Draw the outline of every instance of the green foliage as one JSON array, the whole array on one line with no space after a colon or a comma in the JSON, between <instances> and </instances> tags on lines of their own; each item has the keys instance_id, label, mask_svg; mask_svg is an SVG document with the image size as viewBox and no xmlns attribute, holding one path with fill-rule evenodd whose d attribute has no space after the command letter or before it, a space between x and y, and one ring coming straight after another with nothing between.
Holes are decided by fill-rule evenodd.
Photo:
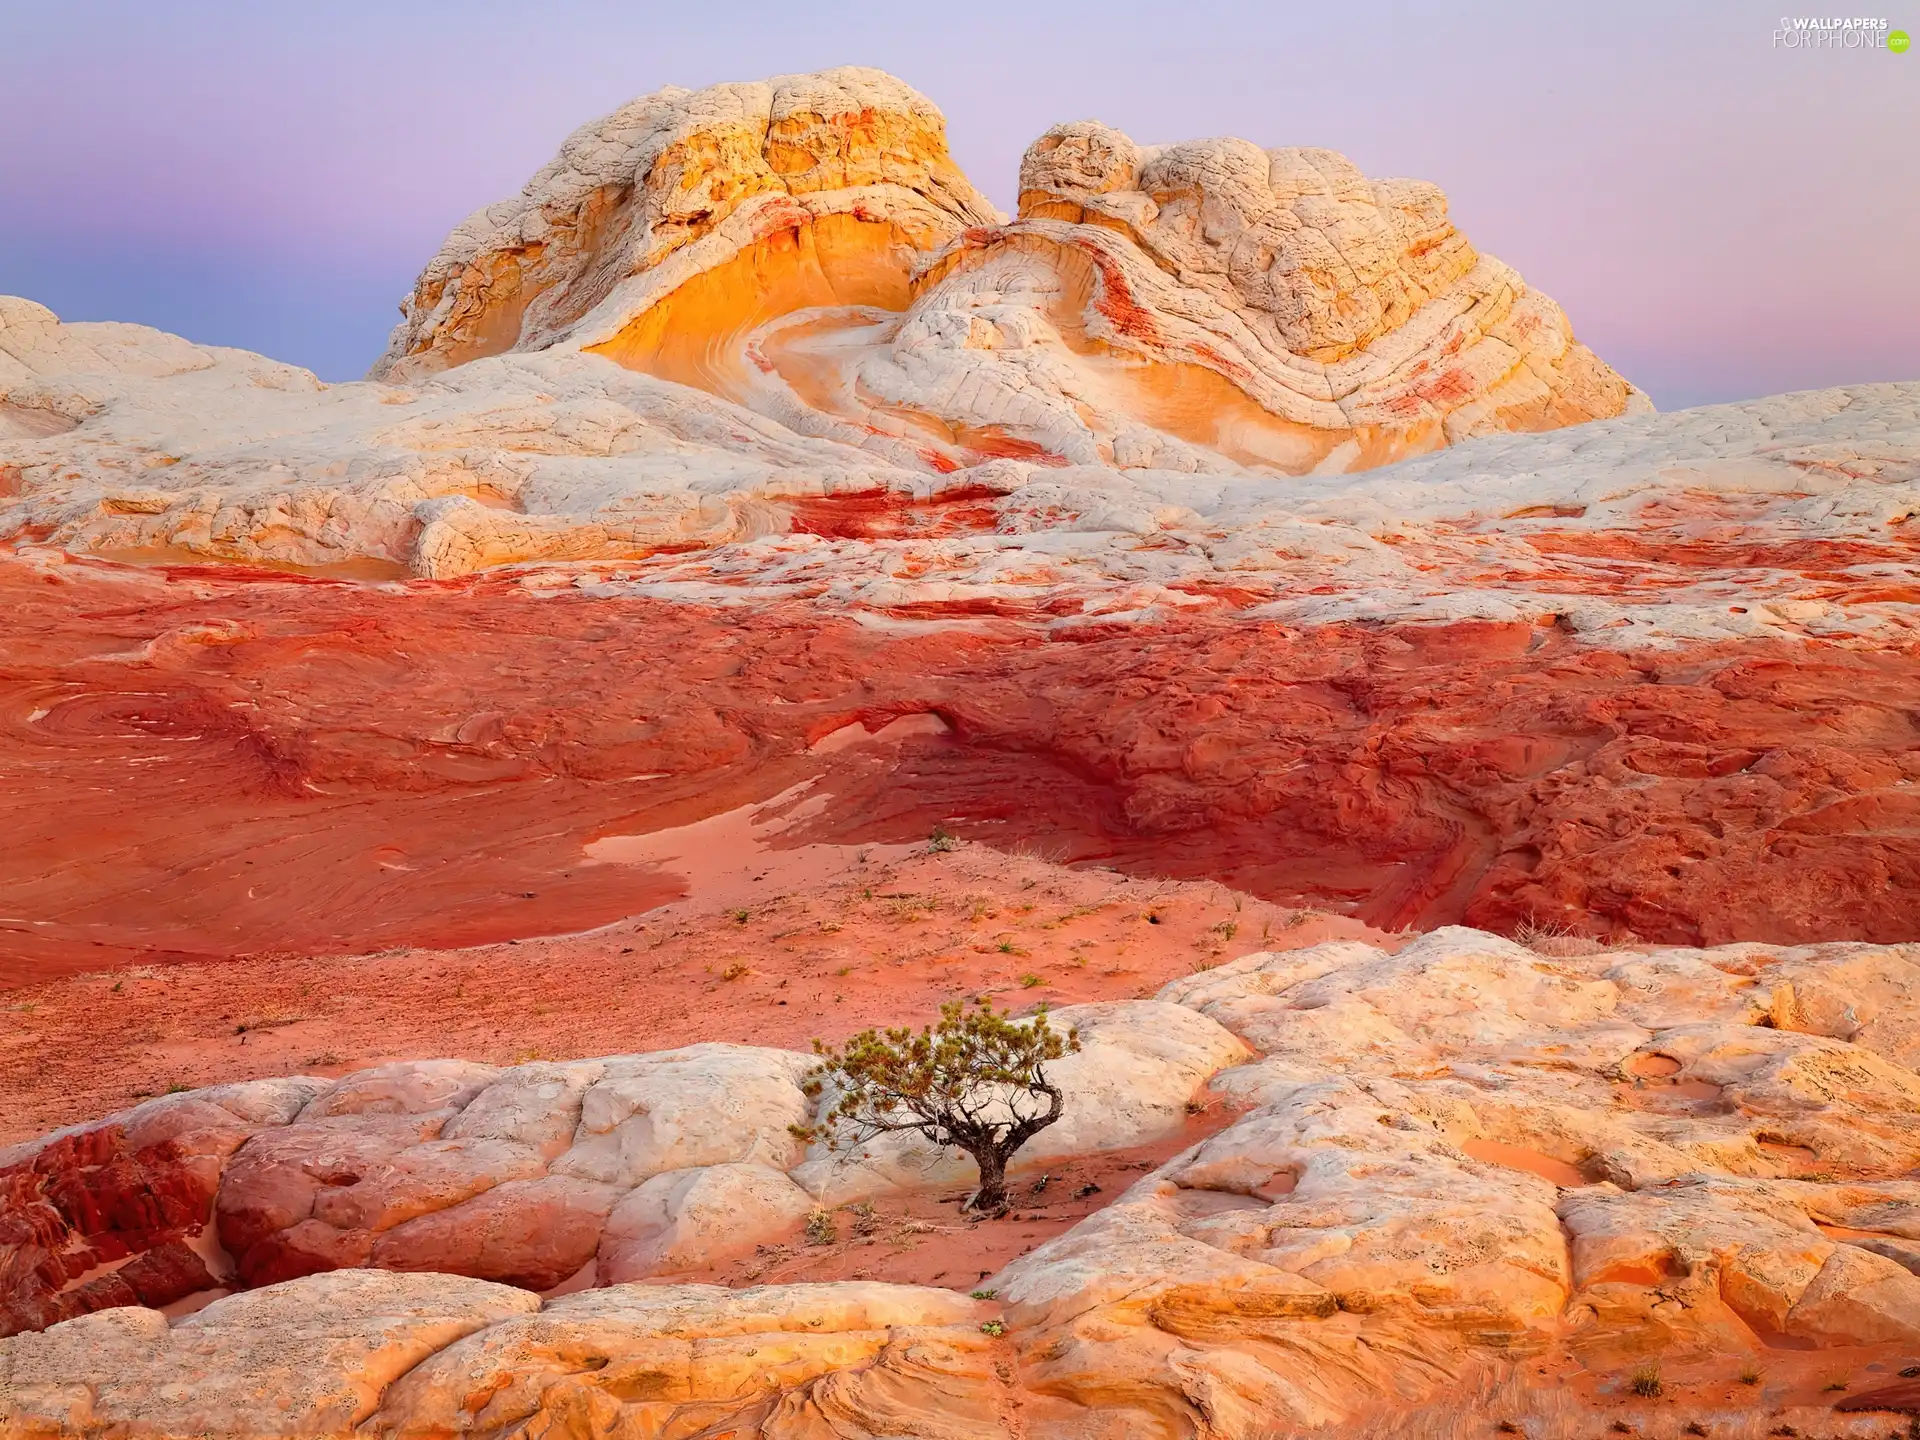
<instances>
[{"instance_id":1,"label":"green foliage","mask_svg":"<svg viewBox=\"0 0 1920 1440\"><path fill-rule=\"evenodd\" d=\"M943 825L936 824L931 833L927 848L929 853L948 853L958 848L959 839Z\"/></svg>"},{"instance_id":2,"label":"green foliage","mask_svg":"<svg viewBox=\"0 0 1920 1440\"><path fill-rule=\"evenodd\" d=\"M1008 1204L1004 1182L1006 1163L1028 1139L1060 1118L1066 1098L1046 1077L1045 1064L1081 1048L1077 1030L1063 1033L1049 1026L1044 1006L1029 1020L1016 1020L981 997L972 1010L958 1000L943 1005L938 1022L917 1032L909 1028L863 1031L838 1049L814 1041L822 1063L805 1081L806 1093L817 1098L831 1080L838 1096L818 1126L794 1126L794 1134L804 1140L825 1139L830 1147L866 1141L888 1132L917 1131L936 1145L958 1147L973 1156L981 1171L981 1188L969 1203L972 1209L1004 1214Z\"/></svg>"},{"instance_id":3,"label":"green foliage","mask_svg":"<svg viewBox=\"0 0 1920 1440\"><path fill-rule=\"evenodd\" d=\"M831 1212L823 1207L817 1207L807 1214L805 1225L805 1235L810 1244L817 1246L833 1245L838 1240L838 1229Z\"/></svg>"}]
</instances>

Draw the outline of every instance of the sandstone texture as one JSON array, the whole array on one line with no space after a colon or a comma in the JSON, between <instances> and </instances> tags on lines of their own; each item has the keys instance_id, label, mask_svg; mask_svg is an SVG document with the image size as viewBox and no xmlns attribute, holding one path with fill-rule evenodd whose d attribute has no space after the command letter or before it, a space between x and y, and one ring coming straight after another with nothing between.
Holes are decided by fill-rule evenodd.
<instances>
[{"instance_id":1,"label":"sandstone texture","mask_svg":"<svg viewBox=\"0 0 1920 1440\"><path fill-rule=\"evenodd\" d=\"M779 536L831 536L885 509L924 508L943 529L1016 553L1037 529L1148 535L1284 496L1278 478L1359 470L1477 436L1650 411L1647 401L1576 342L1561 311L1451 229L1440 191L1417 181L1369 181L1331 151L1262 149L1232 139L1144 149L1097 124L1062 126L1036 142L1021 166L1022 216L1006 221L947 157L942 117L926 99L881 72L846 69L645 97L578 131L520 194L464 221L420 276L373 383L326 386L297 368L124 325L64 325L31 301L0 303L0 532L80 552L443 578L529 560L634 560Z\"/></svg>"},{"instance_id":2,"label":"sandstone texture","mask_svg":"<svg viewBox=\"0 0 1920 1440\"><path fill-rule=\"evenodd\" d=\"M27 1330L106 1306L169 1304L228 1285L261 1286L320 1271L357 1267L453 1273L545 1292L570 1281L616 1282L701 1269L795 1233L812 1210L912 1185L969 1186L973 1162L909 1147L810 1153L789 1132L818 1118L801 1085L817 1065L809 1054L739 1045L705 1044L648 1054L500 1067L453 1060L398 1062L339 1078L260 1081L157 1098L119 1115L0 1152L0 1327ZM1216 1071L1250 1053L1215 1021L1184 1007L1144 1001L1062 1007L1053 1023L1081 1029L1086 1050L1059 1066L1059 1082L1076 1090L1074 1113L1017 1159L1029 1170L1059 1156L1128 1148L1180 1133L1189 1102Z\"/></svg>"},{"instance_id":3,"label":"sandstone texture","mask_svg":"<svg viewBox=\"0 0 1920 1440\"><path fill-rule=\"evenodd\" d=\"M1707 641L1614 645L1630 628L1581 632L1543 618L1313 624L1257 615L1206 587L1132 611L1058 616L1014 595L1005 614L947 603L833 614L788 593L753 605L635 593L608 579L548 574L392 589L218 571L106 566L0 556L0 598L12 626L0 678L13 866L0 870L0 986L149 963L467 946L576 933L626 920L687 893L691 861L603 860L612 837L673 833L681 852L791 859L924 843L937 824L976 842L1149 878L1217 880L1273 904L1331 910L1388 930L1463 922L1506 933L1527 923L1620 944L1920 938L1919 753L1911 720L1920 655L1897 627L1908 581L1820 570L1828 594L1856 584L1889 619L1889 639L1804 638L1779 627ZM1709 568L1727 624L1746 624L1761 607L1740 572ZM735 906L783 892L745 870ZM1635 607L1650 631L1686 612L1651 600ZM570 1054L626 1049L615 1031Z\"/></svg>"},{"instance_id":4,"label":"sandstone texture","mask_svg":"<svg viewBox=\"0 0 1920 1440\"><path fill-rule=\"evenodd\" d=\"M1013 1261L971 1300L943 1288L851 1283L757 1287L607 1283L540 1301L532 1292L598 1252L640 1280L697 1246L795 1222L779 1122L804 1104L790 1077L807 1063L790 1053L723 1046L504 1071L447 1061L186 1094L8 1152L8 1175L38 1186L52 1229L91 1136L183 1152L196 1134L246 1132L235 1144L193 1143L217 1187L213 1224L249 1289L168 1322L155 1295L62 1289L50 1309L104 1307L0 1343L0 1423L9 1433L488 1434L589 1425L598 1433L687 1434L726 1424L766 1436L1268 1436L1415 1406L1515 1363L1602 1367L1628 1360L1908 1353L1920 1343L1920 1081L1920 947L1846 944L1581 952L1448 927L1392 951L1352 940L1244 956L1169 985L1157 1001L1062 1012L1098 1038L1106 1078L1136 1073L1144 1105L1200 1068L1231 1106L1229 1123L1145 1175L1107 1208ZM1137 1137L1093 1077L1065 1078L1089 1142ZM86 1235L99 1250L168 1243L155 1229ZM49 1248L15 1241L13 1273ZM681 1118L702 1107L716 1122L692 1131ZM151 1193L159 1160L136 1148Z\"/></svg>"},{"instance_id":5,"label":"sandstone texture","mask_svg":"<svg viewBox=\"0 0 1920 1440\"><path fill-rule=\"evenodd\" d=\"M464 221L423 271L369 380L333 386L277 361L0 297L1 1076L26 1076L0 1135L114 1111L0 1150L0 1439L359 1436L630 1440L1256 1440L1290 1434L1591 1440L1600 1411L1647 1438L1884 1437L1920 1353L1919 383L1850 386L1663 415L1582 345L1559 308L1455 230L1435 186L1365 177L1336 153L1218 139L1148 147L1091 120L1053 127L1027 150L1009 218L953 166L938 110L879 71L851 69L648 96L580 129L518 195ZM1086 1044L1053 1067L1070 1108L1019 1157L1016 1214L981 1226L957 1217L971 1162L902 1137L840 1149L795 1138L821 1115L803 1045L981 992L1047 1004Z\"/></svg>"},{"instance_id":6,"label":"sandstone texture","mask_svg":"<svg viewBox=\"0 0 1920 1440\"><path fill-rule=\"evenodd\" d=\"M0 394L72 427L0 438L0 530L14 545L151 563L220 562L367 580L443 579L531 561L574 565L570 579L626 593L706 603L801 602L824 611L1040 614L1056 624L1221 603L1294 622L1493 619L1553 623L1612 647L1782 635L1897 643L1910 635L1912 541L1903 523L1915 505L1920 399L1912 385L1864 385L1522 435L1493 434L1356 475L1257 473L1215 462L1127 469L1089 456L1057 464L1004 455L951 471L904 471L840 439L810 434L714 394L577 352L547 350L471 362L418 384L322 385L304 370L122 324L61 324L41 306L0 300Z\"/></svg>"}]
</instances>

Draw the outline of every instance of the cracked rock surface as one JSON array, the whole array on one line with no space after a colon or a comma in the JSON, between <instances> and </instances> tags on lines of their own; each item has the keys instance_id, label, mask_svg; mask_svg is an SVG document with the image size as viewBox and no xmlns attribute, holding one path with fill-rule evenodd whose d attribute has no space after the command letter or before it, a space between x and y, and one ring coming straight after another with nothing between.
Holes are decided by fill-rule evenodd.
<instances>
[{"instance_id":1,"label":"cracked rock surface","mask_svg":"<svg viewBox=\"0 0 1920 1440\"><path fill-rule=\"evenodd\" d=\"M500 1071L448 1061L395 1066L330 1083L290 1080L178 1096L8 1153L8 1182L57 1216L75 1156L143 1138L190 1153L218 1183L203 1205L252 1288L170 1322L132 1297L0 1343L0 1422L23 1434L141 1433L510 1435L523 1426L593 1426L598 1433L681 1434L722 1423L770 1436L1257 1436L1414 1406L1530 1357L1600 1365L1608 1356L1861 1355L1920 1346L1920 1085L1912 1071L1920 991L1917 947L1847 944L1607 951L1444 928L1391 951L1351 940L1243 956L1169 985L1158 1000L1059 1012L1099 1040L1074 1059L1170 1100L1208 1083L1233 1117L1070 1230L1011 1262L972 1299L935 1287L852 1282L730 1289L649 1281L641 1272L698 1239L707 1202L734 1232L796 1223L805 1162L780 1127L799 1110L799 1055L729 1046ZM621 1276L543 1302L531 1291L586 1253L557 1254L558 1237L602 1231ZM1150 1104L1113 1112L1094 1099L1076 1145L1136 1140L1157 1121ZM432 1216L467 1215L437 1232L410 1258L401 1239ZM1097 1080L1061 1074L1069 1095L1104 1095ZM262 1397L244 1421L228 1408L240 1394ZM124 1230L92 1242L134 1246Z\"/></svg>"}]
</instances>

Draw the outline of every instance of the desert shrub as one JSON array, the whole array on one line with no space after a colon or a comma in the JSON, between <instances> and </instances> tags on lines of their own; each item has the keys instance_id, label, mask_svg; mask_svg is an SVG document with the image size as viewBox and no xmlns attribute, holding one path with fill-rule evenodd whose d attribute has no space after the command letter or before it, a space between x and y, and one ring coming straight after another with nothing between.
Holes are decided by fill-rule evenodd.
<instances>
[{"instance_id":1,"label":"desert shrub","mask_svg":"<svg viewBox=\"0 0 1920 1440\"><path fill-rule=\"evenodd\" d=\"M909 1028L862 1031L838 1050L814 1041L822 1063L805 1081L808 1095L819 1096L831 1080L839 1094L819 1125L794 1127L801 1140L825 1139L829 1145L863 1144L881 1134L914 1130L936 1145L956 1147L973 1157L980 1171L980 1184L966 1208L985 1215L1004 1215L1010 1204L1005 1179L1008 1162L1029 1139L1058 1120L1066 1104L1064 1093L1047 1078L1045 1064L1081 1048L1077 1030L1062 1033L1049 1025L1044 1007L1028 1020L1015 1020L982 997L971 1010L958 1000L942 1006L938 1022L917 1032Z\"/></svg>"},{"instance_id":2,"label":"desert shrub","mask_svg":"<svg viewBox=\"0 0 1920 1440\"><path fill-rule=\"evenodd\" d=\"M816 1207L807 1215L805 1223L805 1234L809 1243L818 1246L834 1245L838 1238L838 1229L831 1212L823 1207Z\"/></svg>"}]
</instances>

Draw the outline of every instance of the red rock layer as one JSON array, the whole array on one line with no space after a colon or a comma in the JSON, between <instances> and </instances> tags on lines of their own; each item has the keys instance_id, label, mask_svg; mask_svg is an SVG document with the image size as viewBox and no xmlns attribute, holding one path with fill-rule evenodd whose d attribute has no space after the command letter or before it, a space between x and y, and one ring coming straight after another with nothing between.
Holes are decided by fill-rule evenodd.
<instances>
[{"instance_id":1,"label":"red rock layer","mask_svg":"<svg viewBox=\"0 0 1920 1440\"><path fill-rule=\"evenodd\" d=\"M1557 924L1605 938L1685 942L1920 937L1920 654L1779 641L1614 653L1526 624L1295 628L1237 618L1222 604L1160 624L1043 630L1040 616L884 627L806 607L713 610L634 599L534 595L499 579L374 589L237 572L131 572L75 563L49 572L3 563L0 596L11 630L0 672L0 716L9 856L0 887L0 985L146 960L464 944L594 927L671 898L676 882L646 867L583 863L592 839L685 824L818 777L830 803L776 842L917 840L940 821L967 837L1150 874L1217 878L1271 900L1336 909L1382 926ZM808 754L808 745L848 724L933 712L951 733Z\"/></svg>"},{"instance_id":2,"label":"red rock layer","mask_svg":"<svg viewBox=\"0 0 1920 1440\"><path fill-rule=\"evenodd\" d=\"M95 1310L133 1304L164 1306L215 1283L199 1253L188 1243L205 1231L225 1160L253 1131L213 1104L191 1104L130 1130L105 1124L56 1140L28 1160L0 1170L0 1336L39 1328Z\"/></svg>"}]
</instances>

